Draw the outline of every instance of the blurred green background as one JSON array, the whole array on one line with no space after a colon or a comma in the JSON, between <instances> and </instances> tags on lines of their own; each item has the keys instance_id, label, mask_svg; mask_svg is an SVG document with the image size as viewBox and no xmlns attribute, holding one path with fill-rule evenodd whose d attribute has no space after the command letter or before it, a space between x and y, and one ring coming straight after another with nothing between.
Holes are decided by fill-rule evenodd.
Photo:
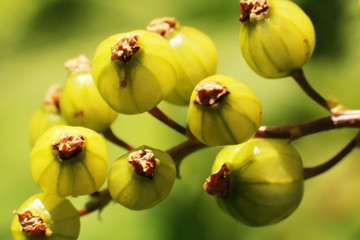
<instances>
[{"instance_id":1,"label":"blurred green background","mask_svg":"<svg viewBox=\"0 0 360 240\"><path fill-rule=\"evenodd\" d=\"M10 226L13 211L30 196L40 191L32 179L29 166L28 122L33 112L41 105L45 91L52 84L65 82L67 74L63 66L64 61L83 53L92 58L97 44L109 35L145 27L152 18L167 16L174 16L184 25L194 26L208 34L214 41L218 49L219 59L218 73L225 74L236 78L253 88L263 105L264 125L293 123L326 116L326 112L307 98L291 79L265 80L255 75L244 62L238 47L239 9L237 0L186 0L180 1L150 0L115 1L105 0L0 0L0 168L1 198L0 239L11 239ZM79 240L104 239L251 239L289 239L293 240L308 239L360 239L360 152L354 151L338 166L326 173L306 182L304 198L298 210L286 220L278 224L262 228L252 228L241 225L219 210L214 200L202 190L202 185L209 174L212 162L219 148L198 151L185 159L181 168L182 179L177 181L171 194L164 202L150 210L142 211L131 211L113 202L104 209L100 216L95 213L81 218L82 224ZM310 82L325 97L334 94L346 107L359 109L360 83L360 19L356 1L329 0L325 1L297 0L298 4L309 14L316 28L317 44L313 58L304 68ZM133 145L147 144L164 150L184 140L182 136L153 119L147 113L135 116L119 116L114 126L114 131ZM316 165L331 157L353 137L355 130L343 129L306 137L294 143L300 151L306 166ZM183 125L186 121L186 108L161 103L160 108ZM111 162L125 152L108 142ZM72 200L78 208L82 207L88 197L80 197Z\"/></svg>"}]
</instances>

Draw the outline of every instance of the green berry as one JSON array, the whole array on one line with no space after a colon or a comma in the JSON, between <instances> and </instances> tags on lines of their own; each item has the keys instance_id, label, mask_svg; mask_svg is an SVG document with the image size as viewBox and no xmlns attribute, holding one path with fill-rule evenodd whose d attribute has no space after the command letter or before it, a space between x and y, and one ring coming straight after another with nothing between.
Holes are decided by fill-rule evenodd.
<instances>
[{"instance_id":1,"label":"green berry","mask_svg":"<svg viewBox=\"0 0 360 240\"><path fill-rule=\"evenodd\" d=\"M98 190L102 186L106 179L108 167L108 155L105 143L101 135L94 131L83 127L55 126L46 131L38 140L35 144L31 152L30 163L32 175L35 181L43 191L61 196L78 195L83 195L90 194Z\"/></svg>"},{"instance_id":2,"label":"green berry","mask_svg":"<svg viewBox=\"0 0 360 240\"><path fill-rule=\"evenodd\" d=\"M18 211L14 211L15 216L12 222L11 228L12 234L15 240L36 240L40 239L59 240L74 240L78 238L80 227L80 217L77 211L70 201L65 198L60 197L46 193L39 193L31 197L22 204Z\"/></svg>"},{"instance_id":3,"label":"green berry","mask_svg":"<svg viewBox=\"0 0 360 240\"><path fill-rule=\"evenodd\" d=\"M98 132L103 132L109 128L116 118L117 114L104 100L99 93L93 81L90 69L90 61L83 55L81 55L77 58L71 59L66 62L65 66L69 72L69 76L61 95L60 102L61 113L69 125L86 127L94 130Z\"/></svg>"},{"instance_id":4,"label":"green berry","mask_svg":"<svg viewBox=\"0 0 360 240\"><path fill-rule=\"evenodd\" d=\"M240 0L240 6L241 12L240 21L242 25L240 30L239 39L240 46L243 56L251 68L258 74L266 78L279 78L289 76L304 65L311 57L315 46L315 31L312 23L309 17L303 12L301 8L291 1L277 0Z\"/></svg>"},{"instance_id":5,"label":"green berry","mask_svg":"<svg viewBox=\"0 0 360 240\"><path fill-rule=\"evenodd\" d=\"M56 84L50 87L46 93L45 100L42 106L36 111L34 113L31 118L29 126L29 133L31 145L34 145L37 139L48 129L53 126L66 124L66 122L62 116L60 115L59 100L61 93L61 86Z\"/></svg>"},{"instance_id":6,"label":"green berry","mask_svg":"<svg viewBox=\"0 0 360 240\"><path fill-rule=\"evenodd\" d=\"M225 147L217 156L212 169L213 175L209 177L204 185L204 189L210 194L216 196L216 200L220 208L241 223L251 226L263 226L276 223L289 216L299 205L301 201L303 193L303 170L301 158L298 152L291 144L284 140L266 139L253 139L243 144Z\"/></svg>"},{"instance_id":7,"label":"green berry","mask_svg":"<svg viewBox=\"0 0 360 240\"><path fill-rule=\"evenodd\" d=\"M168 195L174 183L176 176L176 168L173 160L170 155L160 150L154 149L147 146L142 146L122 156L113 163L110 169L108 179L109 191L114 200L126 207L135 210L141 210L150 208L156 205L165 199Z\"/></svg>"},{"instance_id":8,"label":"green berry","mask_svg":"<svg viewBox=\"0 0 360 240\"><path fill-rule=\"evenodd\" d=\"M210 146L216 146L238 144L248 140L258 131L261 123L261 105L258 99L254 93L250 88L233 78L222 75L213 75L203 80L197 85L192 94L188 115L188 124L191 131L194 136L203 143Z\"/></svg>"},{"instance_id":9,"label":"green berry","mask_svg":"<svg viewBox=\"0 0 360 240\"><path fill-rule=\"evenodd\" d=\"M92 74L96 85L100 93L105 100L112 108L118 112L126 114L135 114L148 111L155 107L175 86L177 78L177 72L178 64L173 50L168 42L164 38L157 34L141 30L137 30L129 33L122 33L111 36L101 42L96 50L92 67Z\"/></svg>"},{"instance_id":10,"label":"green berry","mask_svg":"<svg viewBox=\"0 0 360 240\"><path fill-rule=\"evenodd\" d=\"M169 102L181 105L188 105L192 91L198 82L207 77L215 74L217 66L217 51L214 42L204 33L192 27L180 25L174 18L164 17L165 18L155 19L151 21L147 28L150 31L156 32L164 37L168 41L175 52L177 60L179 64L178 75L178 79L174 90L164 98Z\"/></svg>"}]
</instances>

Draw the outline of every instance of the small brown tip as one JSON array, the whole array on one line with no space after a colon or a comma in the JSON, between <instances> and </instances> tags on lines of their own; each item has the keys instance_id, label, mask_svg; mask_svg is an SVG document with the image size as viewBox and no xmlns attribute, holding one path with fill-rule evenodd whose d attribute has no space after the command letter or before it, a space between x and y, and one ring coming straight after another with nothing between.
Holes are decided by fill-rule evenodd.
<instances>
[{"instance_id":1,"label":"small brown tip","mask_svg":"<svg viewBox=\"0 0 360 240\"><path fill-rule=\"evenodd\" d=\"M84 55L79 55L78 57L70 59L65 62L64 66L70 74L76 73L79 72L85 72L90 71L91 67L91 63L89 59Z\"/></svg>"},{"instance_id":2,"label":"small brown tip","mask_svg":"<svg viewBox=\"0 0 360 240\"><path fill-rule=\"evenodd\" d=\"M174 17L164 17L162 18L158 18L153 20L148 24L147 29L149 31L157 33L165 37L169 34L176 28L180 25L179 24Z\"/></svg>"},{"instance_id":3,"label":"small brown tip","mask_svg":"<svg viewBox=\"0 0 360 240\"><path fill-rule=\"evenodd\" d=\"M239 4L240 4L240 8L241 14L239 20L240 22L244 22L258 20L262 19L265 14L267 14L268 11L270 7L268 0L251 0L243 1L241 0Z\"/></svg>"},{"instance_id":4,"label":"small brown tip","mask_svg":"<svg viewBox=\"0 0 360 240\"><path fill-rule=\"evenodd\" d=\"M52 234L51 230L47 227L47 225L40 216L35 216L29 208L25 208L19 212L14 211L13 213L17 215L22 228L22 232L25 232L30 239L38 240L44 237L48 237L52 235Z\"/></svg>"},{"instance_id":5,"label":"small brown tip","mask_svg":"<svg viewBox=\"0 0 360 240\"><path fill-rule=\"evenodd\" d=\"M225 164L223 164L219 170L208 178L203 186L204 190L208 192L211 195L215 195L223 198L227 198L229 194L231 177L231 169Z\"/></svg>"},{"instance_id":6,"label":"small brown tip","mask_svg":"<svg viewBox=\"0 0 360 240\"><path fill-rule=\"evenodd\" d=\"M147 178L152 179L154 178L154 174L155 168L158 163L158 160L154 158L154 154L152 150L146 149L142 150L139 150L131 153L128 157L128 162L132 165L134 166L135 171L137 175L142 176L149 177Z\"/></svg>"},{"instance_id":7,"label":"small brown tip","mask_svg":"<svg viewBox=\"0 0 360 240\"><path fill-rule=\"evenodd\" d=\"M44 104L47 106L53 106L53 110L54 109L58 112L60 112L60 100L62 88L61 85L57 84L53 84L55 85L50 86L47 91L45 95Z\"/></svg>"},{"instance_id":8,"label":"small brown tip","mask_svg":"<svg viewBox=\"0 0 360 240\"><path fill-rule=\"evenodd\" d=\"M119 60L125 64L129 62L134 54L142 47L138 44L138 35L134 33L129 33L117 40L117 42L111 46L111 58L110 56L111 61Z\"/></svg>"},{"instance_id":9,"label":"small brown tip","mask_svg":"<svg viewBox=\"0 0 360 240\"><path fill-rule=\"evenodd\" d=\"M58 152L60 161L65 161L77 156L83 149L85 142L84 137L80 135L74 135L66 132L62 132L60 136L52 145L53 150L59 151Z\"/></svg>"},{"instance_id":10,"label":"small brown tip","mask_svg":"<svg viewBox=\"0 0 360 240\"><path fill-rule=\"evenodd\" d=\"M193 102L196 104L204 106L215 106L226 96L230 93L227 88L218 82L212 81L204 81L206 82L201 82L195 87L195 91L197 92L196 96Z\"/></svg>"}]
</instances>

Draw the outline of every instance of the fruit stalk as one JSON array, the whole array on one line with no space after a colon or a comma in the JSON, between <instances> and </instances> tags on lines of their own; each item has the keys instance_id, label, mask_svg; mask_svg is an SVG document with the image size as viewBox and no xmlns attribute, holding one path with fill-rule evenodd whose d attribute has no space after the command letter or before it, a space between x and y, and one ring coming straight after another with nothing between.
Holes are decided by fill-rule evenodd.
<instances>
[{"instance_id":1,"label":"fruit stalk","mask_svg":"<svg viewBox=\"0 0 360 240\"><path fill-rule=\"evenodd\" d=\"M181 134L186 135L187 131L186 128L185 128L173 120L165 114L157 107L155 107L149 111L150 114L165 124Z\"/></svg>"},{"instance_id":2,"label":"fruit stalk","mask_svg":"<svg viewBox=\"0 0 360 240\"><path fill-rule=\"evenodd\" d=\"M110 196L109 190L110 189L106 188L104 190L96 192L90 195L91 196L91 200L87 203L85 207L79 210L78 211L78 212L80 216L84 216L93 212L97 210L100 210L104 208L112 199L111 194Z\"/></svg>"},{"instance_id":3,"label":"fruit stalk","mask_svg":"<svg viewBox=\"0 0 360 240\"><path fill-rule=\"evenodd\" d=\"M354 110L348 110L337 116L331 116L314 120L312 121L295 124L274 126L261 126L255 137L262 138L280 138L294 140L308 135L339 128L360 128L360 111ZM304 168L304 179L308 179L319 175L327 171L335 165L356 147L359 136L358 134L346 147L335 156L325 163L314 167ZM174 160L177 168L178 168L185 157L196 151L204 148L208 146L200 142L191 135L188 140L166 151ZM99 209L103 209L111 200L111 197L107 189L91 194L92 198L85 208L78 210L81 217ZM108 139L112 132L110 128L106 135ZM133 150L129 148L128 150Z\"/></svg>"},{"instance_id":4,"label":"fruit stalk","mask_svg":"<svg viewBox=\"0 0 360 240\"><path fill-rule=\"evenodd\" d=\"M117 137L114 133L111 128L108 128L103 134L106 139L107 139L113 143L121 147L130 151L134 149L134 147L125 142Z\"/></svg>"},{"instance_id":5,"label":"fruit stalk","mask_svg":"<svg viewBox=\"0 0 360 240\"><path fill-rule=\"evenodd\" d=\"M207 147L208 146L204 144L197 140L195 137L191 136L188 140L166 151L173 159L175 162L177 168L179 168L180 165L183 159L187 156L194 152L203 148Z\"/></svg>"},{"instance_id":6,"label":"fruit stalk","mask_svg":"<svg viewBox=\"0 0 360 240\"><path fill-rule=\"evenodd\" d=\"M321 106L327 110L331 112L331 110L328 101L321 96L309 83L306 78L302 69L301 68L298 70L293 74L292 75L293 78L301 88L307 95Z\"/></svg>"},{"instance_id":7,"label":"fruit stalk","mask_svg":"<svg viewBox=\"0 0 360 240\"><path fill-rule=\"evenodd\" d=\"M360 128L360 112L358 111L347 110L337 115L333 115L326 117L310 121L295 124L272 126L261 126L255 136L259 138L283 138L293 140L295 140L305 136L325 131L342 128Z\"/></svg>"},{"instance_id":8,"label":"fruit stalk","mask_svg":"<svg viewBox=\"0 0 360 240\"><path fill-rule=\"evenodd\" d=\"M314 167L304 168L304 179L306 180L312 178L321 174L325 172L330 169L338 163L354 149L358 144L360 134L358 133L341 151L329 160L326 162L320 165Z\"/></svg>"}]
</instances>

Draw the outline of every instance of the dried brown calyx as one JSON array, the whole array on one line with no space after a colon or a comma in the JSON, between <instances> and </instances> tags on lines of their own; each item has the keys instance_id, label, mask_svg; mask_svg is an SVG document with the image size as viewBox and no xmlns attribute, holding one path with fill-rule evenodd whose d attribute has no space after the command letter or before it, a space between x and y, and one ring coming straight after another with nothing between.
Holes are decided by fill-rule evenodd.
<instances>
[{"instance_id":1,"label":"dried brown calyx","mask_svg":"<svg viewBox=\"0 0 360 240\"><path fill-rule=\"evenodd\" d=\"M179 24L174 17L164 17L162 18L158 18L153 20L148 24L147 29L149 31L157 33L165 37L169 34L176 28L180 25Z\"/></svg>"},{"instance_id":2,"label":"dried brown calyx","mask_svg":"<svg viewBox=\"0 0 360 240\"><path fill-rule=\"evenodd\" d=\"M117 40L117 42L111 46L111 58L110 56L111 61L119 60L125 64L129 62L134 54L142 47L138 44L138 35L134 33L129 33Z\"/></svg>"},{"instance_id":3,"label":"dried brown calyx","mask_svg":"<svg viewBox=\"0 0 360 240\"><path fill-rule=\"evenodd\" d=\"M195 88L196 93L197 92L196 96L193 102L200 105L205 106L215 106L226 96L230 93L227 88L218 82L212 81L207 81L199 83Z\"/></svg>"},{"instance_id":4,"label":"dried brown calyx","mask_svg":"<svg viewBox=\"0 0 360 240\"><path fill-rule=\"evenodd\" d=\"M264 18L264 17L268 12L270 8L270 6L268 2L268 0L250 0L244 1L240 0L240 9L241 13L240 18L239 17L240 22L245 22L249 21L251 22L255 21L259 21Z\"/></svg>"},{"instance_id":5,"label":"dried brown calyx","mask_svg":"<svg viewBox=\"0 0 360 240\"><path fill-rule=\"evenodd\" d=\"M35 216L29 208L25 208L19 212L14 211L14 214L18 215L19 221L21 225L23 233L24 232L26 232L27 236L31 239L35 240L40 239L44 237L49 237L52 235L52 231L49 229L47 225L40 216Z\"/></svg>"},{"instance_id":6,"label":"dried brown calyx","mask_svg":"<svg viewBox=\"0 0 360 240\"><path fill-rule=\"evenodd\" d=\"M46 91L44 102L45 106L50 107L55 111L59 113L60 111L60 105L59 105L62 88L59 84L54 84L48 88L47 93Z\"/></svg>"},{"instance_id":7,"label":"dried brown calyx","mask_svg":"<svg viewBox=\"0 0 360 240\"><path fill-rule=\"evenodd\" d=\"M128 157L128 161L132 166L133 164L136 173L140 176L144 176L150 178L148 179L153 179L154 175L155 168L159 161L158 159L154 158L154 154L152 150L146 149L142 150L139 150L131 153Z\"/></svg>"},{"instance_id":8,"label":"dried brown calyx","mask_svg":"<svg viewBox=\"0 0 360 240\"><path fill-rule=\"evenodd\" d=\"M223 198L227 198L229 195L231 176L231 169L225 164L223 164L219 170L208 178L203 186L204 190L205 190L211 195L215 195Z\"/></svg>"},{"instance_id":9,"label":"dried brown calyx","mask_svg":"<svg viewBox=\"0 0 360 240\"><path fill-rule=\"evenodd\" d=\"M89 59L84 55L80 55L76 58L73 58L66 61L64 65L64 66L70 74L74 74L80 72L87 72L91 70L91 63Z\"/></svg>"},{"instance_id":10,"label":"dried brown calyx","mask_svg":"<svg viewBox=\"0 0 360 240\"><path fill-rule=\"evenodd\" d=\"M52 144L52 148L57 151L58 151L59 157L59 161L65 161L77 156L83 149L85 142L84 137L80 135L76 135L65 132L62 132L59 138Z\"/></svg>"}]
</instances>

